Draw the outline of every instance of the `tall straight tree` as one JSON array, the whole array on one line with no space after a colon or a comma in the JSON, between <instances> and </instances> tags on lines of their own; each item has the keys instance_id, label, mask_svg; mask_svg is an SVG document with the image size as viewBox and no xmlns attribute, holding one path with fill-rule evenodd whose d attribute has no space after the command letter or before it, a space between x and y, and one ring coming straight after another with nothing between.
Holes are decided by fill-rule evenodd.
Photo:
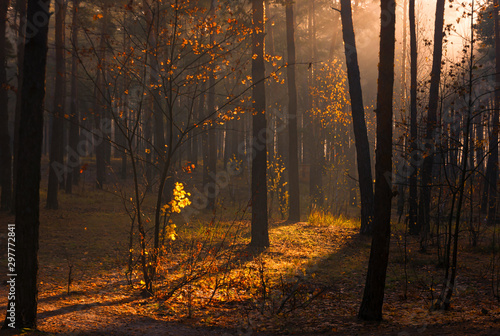
<instances>
[{"instance_id":1,"label":"tall straight tree","mask_svg":"<svg viewBox=\"0 0 500 336\"><path fill-rule=\"evenodd\" d=\"M99 47L98 53L96 81L94 91L94 116L95 126L99 134L96 134L95 138L96 146L96 186L98 189L102 189L106 180L106 154L104 128L106 124L105 108L106 72L106 34L108 26L108 5L103 2L103 15L101 19L101 27Z\"/></svg>"},{"instance_id":2,"label":"tall straight tree","mask_svg":"<svg viewBox=\"0 0 500 336\"><path fill-rule=\"evenodd\" d=\"M417 148L417 138L418 134L417 129L417 59L418 55L415 16L415 0L409 0L409 18L410 40L410 122L410 153L412 160L411 174L409 180L409 221L408 225L410 234L414 235L418 234L417 217L418 204L417 179L417 167L414 163L419 159L415 157Z\"/></svg>"},{"instance_id":3,"label":"tall straight tree","mask_svg":"<svg viewBox=\"0 0 500 336\"><path fill-rule=\"evenodd\" d=\"M444 14L445 0L437 0L436 4L433 59L429 97L426 132L426 141L430 145L434 138L435 130L437 126L437 112L439 97L439 91L441 71L443 36ZM434 154L431 148L427 148L426 156L424 160L422 174L422 188L420 196L419 212L417 226L415 232L422 232L424 236L422 240L421 248L425 250L426 233L428 232L430 219L430 204L433 164L434 162Z\"/></svg>"},{"instance_id":4,"label":"tall straight tree","mask_svg":"<svg viewBox=\"0 0 500 336\"><path fill-rule=\"evenodd\" d=\"M69 137L68 142L69 147L71 150L68 154L67 163L68 161L68 170L65 188L66 193L71 193L73 184L77 182L76 177L78 176L79 156L77 146L79 139L79 114L77 100L78 102L78 84L77 80L78 68L78 59L77 55L78 49L78 16L79 0L73 0L72 20L71 29L71 39L73 54L72 52L71 69L71 89L70 112Z\"/></svg>"},{"instance_id":5,"label":"tall straight tree","mask_svg":"<svg viewBox=\"0 0 500 336\"><path fill-rule=\"evenodd\" d=\"M252 94L253 106L252 151L252 170L251 193L252 214L251 231L251 246L258 248L269 246L269 242L267 208L267 178L266 174L267 164L267 146L265 109L266 105L265 88L264 40L264 0L252 0L253 21L252 26L253 30L252 39L252 81L253 85Z\"/></svg>"},{"instance_id":6,"label":"tall straight tree","mask_svg":"<svg viewBox=\"0 0 500 336\"><path fill-rule=\"evenodd\" d=\"M288 91L289 106L288 121L289 150L288 161L289 186L290 190L289 197L289 221L297 222L300 221L300 198L299 181L298 158L298 145L297 122L297 96L295 64L296 63L295 48L294 18L293 5L293 1L286 2L286 24L287 44L288 64L287 69Z\"/></svg>"},{"instance_id":7,"label":"tall straight tree","mask_svg":"<svg viewBox=\"0 0 500 336\"><path fill-rule=\"evenodd\" d=\"M56 6L55 45L56 57L55 92L54 97L53 116L52 131L50 149L50 155L49 174L46 209L58 209L58 193L59 185L63 177L63 136L65 105L65 86L66 88L65 77L66 70L65 61L65 9L66 7L65 0L55 0Z\"/></svg>"},{"instance_id":8,"label":"tall straight tree","mask_svg":"<svg viewBox=\"0 0 500 336\"><path fill-rule=\"evenodd\" d=\"M379 64L377 102L377 137L375 173L376 173L373 235L366 282L362 301L358 316L362 320L380 321L382 317L382 310L389 253L391 228L392 169L392 130L393 113L392 109L393 99L394 75L395 31L395 2L391 0L381 0L380 60Z\"/></svg>"},{"instance_id":9,"label":"tall straight tree","mask_svg":"<svg viewBox=\"0 0 500 336\"><path fill-rule=\"evenodd\" d=\"M352 16L351 0L341 0L341 18L348 78L352 110L352 116L356 150L360 192L361 200L361 226L360 230L362 234L372 234L373 209L373 193L370 151L364 112L362 90L360 80L360 75Z\"/></svg>"},{"instance_id":10,"label":"tall straight tree","mask_svg":"<svg viewBox=\"0 0 500 336\"><path fill-rule=\"evenodd\" d=\"M15 209L15 189L17 174L17 156L19 140L19 134L20 118L22 103L22 87L23 73L24 53L25 45L24 40L26 33L26 21L27 1L17 1L16 5L19 16L18 36L17 37L18 41L17 52L17 70L18 88L16 98L16 105L14 121L14 133L13 178L13 186L14 186L12 198L12 205L11 207L13 213Z\"/></svg>"},{"instance_id":11,"label":"tall straight tree","mask_svg":"<svg viewBox=\"0 0 500 336\"><path fill-rule=\"evenodd\" d=\"M490 225L494 225L496 219L497 197L498 164L498 145L499 127L500 119L499 121L500 98L500 33L499 10L499 0L494 0L494 9L493 13L494 17L495 39L495 101L493 117L493 127L490 138L489 145L490 156L487 164L489 169L489 173L487 179L489 186L489 197L487 219L487 223Z\"/></svg>"},{"instance_id":12,"label":"tall straight tree","mask_svg":"<svg viewBox=\"0 0 500 336\"><path fill-rule=\"evenodd\" d=\"M5 0L0 5L0 185L2 192L0 198L0 210L9 210L11 205L12 191L12 173L11 168L12 160L12 156L10 144L10 138L8 130L8 98L6 68L6 35L7 13L10 0Z\"/></svg>"},{"instance_id":13,"label":"tall straight tree","mask_svg":"<svg viewBox=\"0 0 500 336\"><path fill-rule=\"evenodd\" d=\"M16 245L16 293L14 301L9 301L8 306L15 304L15 329L36 328L37 322L36 315L37 309L38 255L39 225L39 196L42 142L43 134L43 122L45 87L45 73L47 49L47 38L49 19L50 0L28 0L27 15L28 27L34 28L25 42L24 74L23 78L22 95L31 99L23 99L20 118L18 163L17 170L15 211ZM3 327L8 329L10 321L8 313Z\"/></svg>"}]
</instances>

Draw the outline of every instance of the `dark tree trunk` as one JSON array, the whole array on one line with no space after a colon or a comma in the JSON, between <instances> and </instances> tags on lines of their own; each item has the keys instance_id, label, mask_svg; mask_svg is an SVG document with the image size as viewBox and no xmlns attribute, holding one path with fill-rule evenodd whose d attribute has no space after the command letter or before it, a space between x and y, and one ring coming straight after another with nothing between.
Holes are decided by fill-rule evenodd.
<instances>
[{"instance_id":1,"label":"dark tree trunk","mask_svg":"<svg viewBox=\"0 0 500 336\"><path fill-rule=\"evenodd\" d=\"M298 145L297 122L297 94L295 68L296 59L295 56L295 43L294 22L293 3L289 1L286 5L286 22L287 42L288 64L287 69L288 91L289 106L288 121L288 137L289 141L288 156L289 184L289 221L296 222L300 221L300 199L299 182L298 159Z\"/></svg>"},{"instance_id":2,"label":"dark tree trunk","mask_svg":"<svg viewBox=\"0 0 500 336\"><path fill-rule=\"evenodd\" d=\"M357 163L361 201L361 228L360 230L362 234L372 234L373 209L373 191L370 152L364 113L364 109L362 91L360 80L360 76L352 17L351 3L350 0L341 0L341 13L344 43L350 94L351 100L353 125L357 158Z\"/></svg>"},{"instance_id":3,"label":"dark tree trunk","mask_svg":"<svg viewBox=\"0 0 500 336\"><path fill-rule=\"evenodd\" d=\"M393 115L392 108L394 77L395 22L395 2L390 0L381 0L381 6L382 20L380 38L380 55L377 100L377 141L375 174L376 172L373 236L365 288L358 318L365 320L380 321L382 317L382 310L389 253L391 228L390 229L391 213L392 183L392 125Z\"/></svg>"},{"instance_id":4,"label":"dark tree trunk","mask_svg":"<svg viewBox=\"0 0 500 336\"><path fill-rule=\"evenodd\" d=\"M434 40L433 62L432 66L427 119L426 136L426 156L424 160L422 172L422 189L420 197L419 213L415 232L421 232L423 236L421 248L425 249L427 237L426 236L429 229L430 219L430 203L433 165L434 161L434 154L432 145L437 124L437 112L439 97L439 90L441 71L443 35L444 13L445 0L437 0L436 6Z\"/></svg>"},{"instance_id":5,"label":"dark tree trunk","mask_svg":"<svg viewBox=\"0 0 500 336\"><path fill-rule=\"evenodd\" d=\"M0 5L0 186L2 191L1 193L0 210L10 210L12 197L12 158L10 138L8 127L9 123L8 98L8 89L6 71L6 35L7 13L10 0L5 0Z\"/></svg>"},{"instance_id":6,"label":"dark tree trunk","mask_svg":"<svg viewBox=\"0 0 500 336\"><path fill-rule=\"evenodd\" d=\"M253 22L252 49L252 54L255 55L252 60L252 74L253 88L252 92L253 108L253 126L252 131L253 135L252 144L252 170L251 193L252 201L251 246L258 248L269 246L268 222L267 213L267 183L266 179L267 159L267 147L265 107L266 107L265 86L264 42L264 5L263 0L252 0Z\"/></svg>"},{"instance_id":7,"label":"dark tree trunk","mask_svg":"<svg viewBox=\"0 0 500 336\"><path fill-rule=\"evenodd\" d=\"M39 192L41 173L41 156L43 133L43 121L45 86L45 72L47 49L47 39L49 18L50 0L28 0L27 19L30 27L37 27L26 41L25 50L22 96L31 98L22 100L22 105L20 118L18 164L16 192L15 226L16 238L16 259L15 272L16 290L15 301L8 301L8 306L15 304L15 325L16 329L30 328L35 329L37 325L36 315L37 311L38 251L39 225ZM8 313L3 327L8 329L10 321Z\"/></svg>"},{"instance_id":8,"label":"dark tree trunk","mask_svg":"<svg viewBox=\"0 0 500 336\"><path fill-rule=\"evenodd\" d=\"M500 89L500 36L499 7L499 1L495 0L494 12L495 28L495 55L496 59L495 64L495 99L493 119L493 128L489 144L490 156L487 163L490 165L490 174L487 178L489 183L489 199L488 204L487 225L494 225L496 221L497 195L498 163L498 141L499 129Z\"/></svg>"},{"instance_id":9,"label":"dark tree trunk","mask_svg":"<svg viewBox=\"0 0 500 336\"><path fill-rule=\"evenodd\" d=\"M208 184L205 185L205 187L208 192L208 200L207 209L213 210L215 208L215 204L217 193L216 175L217 153L217 148L216 125L215 118L216 120L215 107L215 79L213 74L210 75L209 83L207 105L207 109L212 121L210 126L208 128L208 164L207 168L208 178Z\"/></svg>"},{"instance_id":10,"label":"dark tree trunk","mask_svg":"<svg viewBox=\"0 0 500 336\"><path fill-rule=\"evenodd\" d=\"M17 172L17 154L19 142L19 128L22 100L22 91L23 69L24 57L25 41L24 43L26 28L26 17L27 1L17 1L17 7L19 14L18 40L17 57L18 64L17 65L18 71L17 75L18 81L18 89L16 97L16 104L14 126L14 140L13 163L13 191L11 208L14 213L15 208L16 190L15 191Z\"/></svg>"},{"instance_id":11,"label":"dark tree trunk","mask_svg":"<svg viewBox=\"0 0 500 336\"><path fill-rule=\"evenodd\" d=\"M154 165L159 167L159 171L163 171L163 165L166 152L164 130L164 116L161 104L161 98L159 86L159 69L158 54L157 35L158 33L156 28L157 24L154 20L159 16L153 13L152 6L145 0L143 3L147 25L148 43L148 58L150 62L151 72L150 87L152 87L153 97L154 133L154 161L155 159Z\"/></svg>"},{"instance_id":12,"label":"dark tree trunk","mask_svg":"<svg viewBox=\"0 0 500 336\"><path fill-rule=\"evenodd\" d=\"M75 178L79 173L79 165L81 153L78 152L79 130L78 94L77 80L78 64L78 59L77 55L78 51L78 14L79 0L73 0L72 22L71 31L72 54L71 75L71 90L70 117L68 147L69 149L67 159L66 193L72 193L72 186L77 183Z\"/></svg>"},{"instance_id":13,"label":"dark tree trunk","mask_svg":"<svg viewBox=\"0 0 500 336\"><path fill-rule=\"evenodd\" d=\"M418 194L417 191L417 175L418 167L416 163L419 159L417 156L417 140L418 135L417 124L417 59L418 55L416 35L415 10L415 0L410 0L409 5L410 43L410 110L410 142L411 172L409 182L409 230L410 234L414 235L418 234L419 230L417 226Z\"/></svg>"},{"instance_id":14,"label":"dark tree trunk","mask_svg":"<svg viewBox=\"0 0 500 336\"><path fill-rule=\"evenodd\" d=\"M53 114L53 120L50 150L50 155L49 174L46 209L58 209L58 193L59 185L64 179L65 170L63 164L63 135L65 107L65 75L66 71L65 62L65 0L55 0L56 6L55 44L56 56L56 75Z\"/></svg>"},{"instance_id":15,"label":"dark tree trunk","mask_svg":"<svg viewBox=\"0 0 500 336\"><path fill-rule=\"evenodd\" d=\"M108 9L105 4L102 12L104 12L101 24L101 30L98 54L97 75L95 91L94 115L96 131L95 139L96 167L96 186L98 189L102 189L106 181L106 152L105 143L106 141L104 127L106 125L105 110L105 91L106 81L105 77L106 71L106 37L108 14Z\"/></svg>"}]
</instances>

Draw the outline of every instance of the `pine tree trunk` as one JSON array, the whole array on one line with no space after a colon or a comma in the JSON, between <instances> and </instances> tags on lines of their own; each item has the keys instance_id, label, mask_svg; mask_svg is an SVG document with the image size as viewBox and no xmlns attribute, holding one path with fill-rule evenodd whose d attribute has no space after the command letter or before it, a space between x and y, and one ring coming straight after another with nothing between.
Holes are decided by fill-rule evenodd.
<instances>
[{"instance_id":1,"label":"pine tree trunk","mask_svg":"<svg viewBox=\"0 0 500 336\"><path fill-rule=\"evenodd\" d=\"M410 234L415 235L419 233L417 225L418 196L417 185L417 176L418 168L416 164L419 158L417 156L417 140L418 135L417 126L417 57L418 55L416 35L415 10L415 0L409 0L410 47L410 78L410 142L411 172L409 182L409 221L408 225Z\"/></svg>"},{"instance_id":2,"label":"pine tree trunk","mask_svg":"<svg viewBox=\"0 0 500 336\"><path fill-rule=\"evenodd\" d=\"M289 1L286 5L286 21L287 43L288 63L287 72L289 108L288 119L288 142L289 146L288 151L289 191L289 221L296 222L300 221L300 197L299 182L298 159L298 145L297 122L297 94L295 68L296 59L295 56L295 43L294 22L293 3Z\"/></svg>"},{"instance_id":3,"label":"pine tree trunk","mask_svg":"<svg viewBox=\"0 0 500 336\"><path fill-rule=\"evenodd\" d=\"M65 75L66 71L65 60L65 0L55 0L56 6L55 44L56 56L56 75L53 114L53 118L52 133L50 143L50 155L49 174L46 209L58 209L58 195L59 185L64 179L65 170L63 164L63 128L65 109Z\"/></svg>"},{"instance_id":4,"label":"pine tree trunk","mask_svg":"<svg viewBox=\"0 0 500 336\"><path fill-rule=\"evenodd\" d=\"M79 173L80 154L77 147L79 139L79 123L78 100L78 84L77 80L78 76L78 59L77 55L78 51L78 14L79 0L73 0L72 22L71 29L72 56L71 71L71 91L70 114L69 137L68 141L69 151L67 159L68 171L67 169L66 189L66 193L72 193L72 188L73 184L76 184L76 177Z\"/></svg>"},{"instance_id":5,"label":"pine tree trunk","mask_svg":"<svg viewBox=\"0 0 500 336\"><path fill-rule=\"evenodd\" d=\"M423 165L422 174L422 189L420 197L419 211L416 232L422 232L422 239L421 248L425 249L427 237L426 238L430 223L430 207L431 193L432 175L434 160L433 143L435 132L437 125L437 112L439 97L439 91L441 71L443 36L444 12L445 0L437 0L436 7L434 39L433 64L432 65L428 112L427 116L426 139L427 143L426 154Z\"/></svg>"},{"instance_id":6,"label":"pine tree trunk","mask_svg":"<svg viewBox=\"0 0 500 336\"><path fill-rule=\"evenodd\" d=\"M45 71L47 55L47 41L49 17L50 0L28 0L27 15L27 21L32 27L37 25L38 29L26 40L25 51L22 96L31 98L22 100L19 135L18 170L17 174L15 219L16 245L16 292L15 301L9 301L8 306L15 304L15 325L16 329L30 328L35 329L37 325L36 315L37 311L38 254L39 224L39 191L41 175L41 157L43 133L43 122L45 87ZM7 328L10 322L8 313L3 328ZM40 17L46 20L40 21Z\"/></svg>"},{"instance_id":7,"label":"pine tree trunk","mask_svg":"<svg viewBox=\"0 0 500 336\"><path fill-rule=\"evenodd\" d=\"M362 234L372 234L373 209L373 180L371 168L370 150L364 113L364 109L362 91L360 80L360 76L352 17L351 3L350 0L341 0L341 14L346 61L349 86L349 91L351 100L353 125L357 158L357 163L361 201L361 228L360 230Z\"/></svg>"},{"instance_id":8,"label":"pine tree trunk","mask_svg":"<svg viewBox=\"0 0 500 336\"><path fill-rule=\"evenodd\" d=\"M489 197L488 204L487 225L494 225L496 222L497 194L498 166L498 143L499 129L500 89L500 33L499 10L499 1L495 0L494 14L495 26L495 55L496 59L495 64L495 101L493 117L493 127L489 145L490 155L488 162L491 165L490 174L487 178L489 183Z\"/></svg>"},{"instance_id":9,"label":"pine tree trunk","mask_svg":"<svg viewBox=\"0 0 500 336\"><path fill-rule=\"evenodd\" d=\"M269 245L268 223L267 212L267 179L266 174L267 164L266 121L265 110L266 106L265 87L264 41L264 5L263 0L252 0L253 24L252 47L252 80L254 86L252 91L253 109L253 114L252 118L253 122L252 132L253 136L252 143L252 168L251 195L252 199L251 246L258 248L263 248Z\"/></svg>"},{"instance_id":10,"label":"pine tree trunk","mask_svg":"<svg viewBox=\"0 0 500 336\"><path fill-rule=\"evenodd\" d=\"M106 81L105 77L106 71L106 37L108 14L108 9L105 4L102 12L104 12L101 24L100 40L99 45L98 55L97 74L96 85L94 93L94 115L96 131L95 141L96 167L96 186L98 189L102 189L106 181L106 151L105 144L106 140L104 128L106 124L105 109L105 91Z\"/></svg>"},{"instance_id":11,"label":"pine tree trunk","mask_svg":"<svg viewBox=\"0 0 500 336\"><path fill-rule=\"evenodd\" d=\"M362 320L382 321L382 310L389 253L391 228L392 168L392 125L393 115L392 108L394 77L395 22L395 2L390 0L381 0L381 10L383 17L380 36L380 55L377 100L377 141L375 174L376 172L373 236L365 287L362 301L358 316Z\"/></svg>"},{"instance_id":12,"label":"pine tree trunk","mask_svg":"<svg viewBox=\"0 0 500 336\"><path fill-rule=\"evenodd\" d=\"M2 191L0 197L0 210L9 210L11 206L12 194L12 172L11 168L12 162L11 144L8 127L9 123L8 98L8 89L6 71L6 35L7 13L10 0L5 0L0 5L0 186Z\"/></svg>"}]
</instances>

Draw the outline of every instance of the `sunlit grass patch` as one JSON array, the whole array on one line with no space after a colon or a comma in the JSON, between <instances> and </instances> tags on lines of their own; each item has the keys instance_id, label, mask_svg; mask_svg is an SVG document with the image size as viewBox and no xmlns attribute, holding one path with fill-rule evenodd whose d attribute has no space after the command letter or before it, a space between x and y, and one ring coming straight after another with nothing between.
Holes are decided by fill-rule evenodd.
<instances>
[{"instance_id":1,"label":"sunlit grass patch","mask_svg":"<svg viewBox=\"0 0 500 336\"><path fill-rule=\"evenodd\" d=\"M308 222L312 225L325 226L335 226L345 228L353 229L357 229L361 226L359 220L355 219L346 218L346 217L342 215L336 216L326 211L314 209L310 214L308 218Z\"/></svg>"}]
</instances>

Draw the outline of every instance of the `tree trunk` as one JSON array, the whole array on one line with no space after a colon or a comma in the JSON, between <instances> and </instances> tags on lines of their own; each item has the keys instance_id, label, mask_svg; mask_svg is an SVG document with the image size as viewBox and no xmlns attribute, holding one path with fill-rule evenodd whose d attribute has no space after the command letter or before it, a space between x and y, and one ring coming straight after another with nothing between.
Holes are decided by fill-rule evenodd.
<instances>
[{"instance_id":1,"label":"tree trunk","mask_svg":"<svg viewBox=\"0 0 500 336\"><path fill-rule=\"evenodd\" d=\"M417 122L417 63L418 55L416 34L415 11L415 0L410 0L409 5L410 43L410 78L410 142L411 172L409 182L409 221L408 225L410 234L414 235L418 234L419 230L417 226L418 195L417 192L417 174L418 168L416 164L419 158L417 156L417 140L418 135Z\"/></svg>"},{"instance_id":2,"label":"tree trunk","mask_svg":"<svg viewBox=\"0 0 500 336\"><path fill-rule=\"evenodd\" d=\"M17 39L18 39L17 58L18 63L17 65L18 71L17 75L18 81L18 89L16 97L16 104L14 126L14 140L13 163L13 187L12 203L11 208L13 213L15 209L16 190L15 190L17 174L17 156L19 141L19 130L20 118L22 103L22 88L23 72L24 54L25 46L26 24L26 19L27 1L17 1L17 5L20 19L19 20L18 34Z\"/></svg>"},{"instance_id":3,"label":"tree trunk","mask_svg":"<svg viewBox=\"0 0 500 336\"><path fill-rule=\"evenodd\" d=\"M65 62L65 9L66 7L65 0L55 0L56 6L55 44L56 58L56 74L53 114L53 120L50 150L50 155L49 174L46 209L58 209L58 193L59 185L64 179L65 170L63 164L63 135L65 107L65 75L66 71Z\"/></svg>"},{"instance_id":4,"label":"tree trunk","mask_svg":"<svg viewBox=\"0 0 500 336\"><path fill-rule=\"evenodd\" d=\"M105 4L102 12L104 12L101 24L101 29L98 55L97 74L96 85L94 94L95 98L94 108L96 133L95 139L96 145L95 151L96 155L96 186L98 189L102 189L106 180L106 161L105 134L103 125L105 125L105 91L106 81L105 77L106 57L106 37L108 14L108 9Z\"/></svg>"},{"instance_id":5,"label":"tree trunk","mask_svg":"<svg viewBox=\"0 0 500 336\"><path fill-rule=\"evenodd\" d=\"M496 59L495 64L495 101L493 119L493 127L489 145L490 155L488 162L491 168L490 170L490 174L487 178L489 183L489 199L488 204L487 225L493 225L496 223L497 191L498 169L498 141L499 129L500 89L500 36L499 7L499 1L495 0L494 12L495 28L495 55Z\"/></svg>"},{"instance_id":6,"label":"tree trunk","mask_svg":"<svg viewBox=\"0 0 500 336\"><path fill-rule=\"evenodd\" d=\"M351 99L353 125L357 158L357 163L361 201L361 228L360 230L362 234L372 234L373 206L373 191L370 152L364 113L364 109L362 91L360 80L360 76L352 17L351 3L350 0L341 0L341 13L344 43L349 85L349 91Z\"/></svg>"},{"instance_id":7,"label":"tree trunk","mask_svg":"<svg viewBox=\"0 0 500 336\"><path fill-rule=\"evenodd\" d=\"M43 122L45 87L45 72L47 49L47 39L49 18L50 0L29 0L27 10L27 20L30 27L37 27L26 41L25 50L22 96L31 98L22 100L20 120L18 166L16 192L15 226L16 240L16 261L15 270L8 271L15 274L16 290L15 299L8 302L8 307L15 305L15 325L16 329L30 328L35 329L37 325L36 315L37 309L37 303L38 261L37 257L39 232L39 192L41 173L41 156L43 133ZM10 327L10 314L7 313L4 328Z\"/></svg>"},{"instance_id":8,"label":"tree trunk","mask_svg":"<svg viewBox=\"0 0 500 336\"><path fill-rule=\"evenodd\" d=\"M392 108L394 77L395 22L395 2L390 0L381 0L381 6L382 20L380 38L380 55L377 100L377 141L375 174L376 172L373 236L365 288L358 318L365 320L381 321L382 317L382 311L387 267L389 254L391 225L392 171L392 125L393 115Z\"/></svg>"},{"instance_id":9,"label":"tree trunk","mask_svg":"<svg viewBox=\"0 0 500 336\"><path fill-rule=\"evenodd\" d=\"M439 90L441 70L443 35L444 13L445 0L437 0L436 7L435 21L434 42L433 61L431 73L431 78L426 133L426 156L424 160L422 174L422 189L420 197L419 213L416 230L415 232L421 232L423 244L421 242L421 248L425 249L426 236L429 229L430 219L430 203L433 165L434 161L434 154L432 146L434 137L435 130L437 126L437 112L439 96Z\"/></svg>"},{"instance_id":10,"label":"tree trunk","mask_svg":"<svg viewBox=\"0 0 500 336\"><path fill-rule=\"evenodd\" d=\"M287 69L288 91L289 106L288 121L288 127L289 145L288 152L289 188L289 221L296 222L300 221L300 197L299 182L298 159L298 145L297 122L297 94L295 70L295 65L296 61L295 54L295 44L294 21L293 4L290 0L286 5L286 24L287 42L288 64Z\"/></svg>"},{"instance_id":11,"label":"tree trunk","mask_svg":"<svg viewBox=\"0 0 500 336\"><path fill-rule=\"evenodd\" d=\"M0 186L2 191L1 193L0 210L9 210L11 206L12 194L12 171L11 167L12 163L12 157L10 139L8 127L9 123L8 98L8 89L6 71L6 36L7 14L10 0L5 0L0 5Z\"/></svg>"},{"instance_id":12,"label":"tree trunk","mask_svg":"<svg viewBox=\"0 0 500 336\"><path fill-rule=\"evenodd\" d=\"M252 0L253 22L252 49L252 77L253 87L252 91L253 109L253 126L252 131L253 135L252 144L252 168L251 195L252 199L251 246L258 248L263 248L269 245L267 209L267 183L266 179L267 159L267 147L265 107L266 107L265 86L264 43L264 4L263 0Z\"/></svg>"},{"instance_id":13,"label":"tree trunk","mask_svg":"<svg viewBox=\"0 0 500 336\"><path fill-rule=\"evenodd\" d=\"M69 136L68 143L69 150L67 158L67 166L66 193L72 193L72 186L77 183L75 178L79 173L79 165L81 153L78 153L79 129L78 95L78 84L77 80L78 74L78 59L77 55L78 51L78 14L79 0L73 0L73 7L71 31L72 54L71 75L71 91L70 114Z\"/></svg>"},{"instance_id":14,"label":"tree trunk","mask_svg":"<svg viewBox=\"0 0 500 336\"><path fill-rule=\"evenodd\" d=\"M210 74L209 83L207 103L207 109L212 121L210 126L208 128L208 164L207 168L208 178L208 184L205 185L206 190L208 190L208 198L207 209L214 210L218 187L216 183L216 175L217 153L216 121L215 123L216 116L215 111L215 81L214 74Z\"/></svg>"}]
</instances>

